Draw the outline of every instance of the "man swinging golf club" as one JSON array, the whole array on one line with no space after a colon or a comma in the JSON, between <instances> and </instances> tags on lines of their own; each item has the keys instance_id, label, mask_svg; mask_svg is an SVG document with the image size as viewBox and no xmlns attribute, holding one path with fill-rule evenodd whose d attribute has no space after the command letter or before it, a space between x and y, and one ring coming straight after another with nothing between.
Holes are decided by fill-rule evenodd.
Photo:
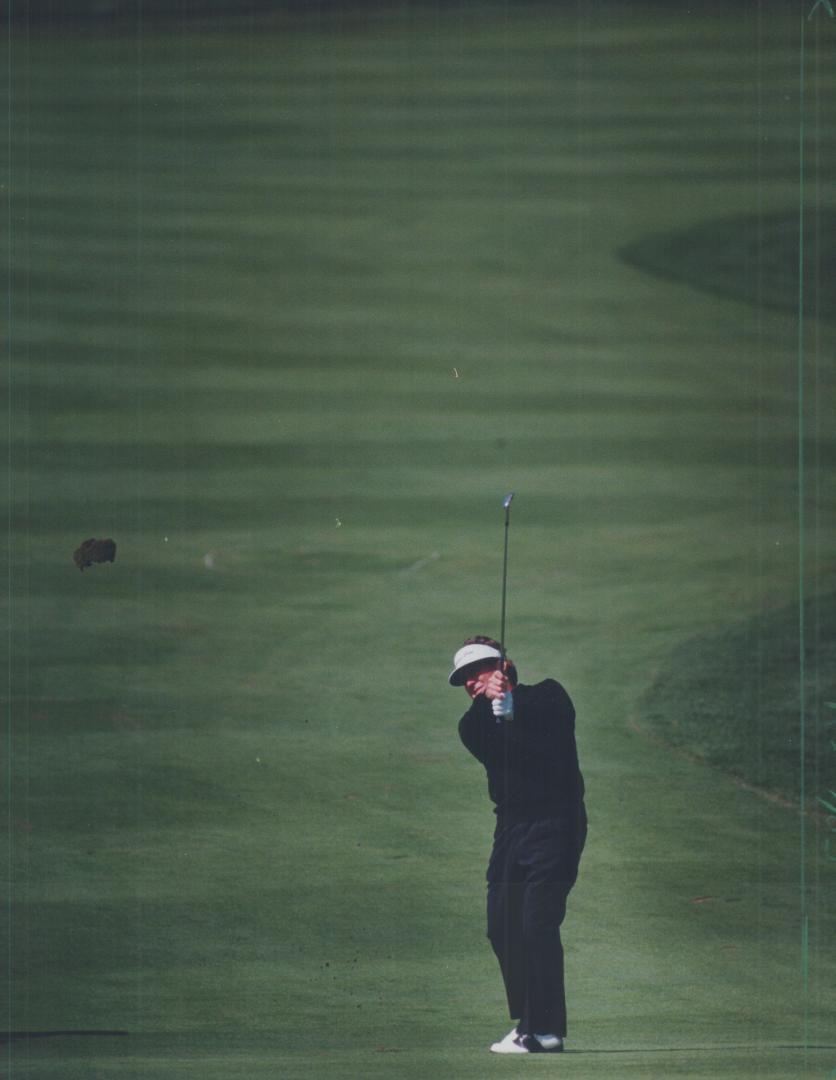
<instances>
[{"instance_id":1,"label":"man swinging golf club","mask_svg":"<svg viewBox=\"0 0 836 1080\"><path fill-rule=\"evenodd\" d=\"M459 722L459 734L466 748L484 765L497 819L487 877L487 933L499 962L511 1016L517 1026L490 1049L497 1053L555 1053L563 1050L566 1027L563 954L560 929L586 837L584 786L578 763L574 731L574 707L564 688L552 678L531 686L519 683L515 665L505 656L504 627L509 497L504 501L506 520L501 642L482 636L470 637L456 653L449 684L464 687L473 702Z\"/></svg>"}]
</instances>

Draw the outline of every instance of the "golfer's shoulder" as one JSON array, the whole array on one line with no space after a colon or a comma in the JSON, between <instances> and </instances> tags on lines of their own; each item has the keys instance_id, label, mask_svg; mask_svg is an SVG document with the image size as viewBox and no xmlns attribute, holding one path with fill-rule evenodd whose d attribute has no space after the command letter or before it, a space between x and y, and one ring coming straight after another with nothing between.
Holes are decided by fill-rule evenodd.
<instances>
[{"instance_id":1,"label":"golfer's shoulder","mask_svg":"<svg viewBox=\"0 0 836 1080\"><path fill-rule=\"evenodd\" d=\"M555 706L574 714L574 709L568 693L561 683L554 679L548 678L540 682L525 688L530 698L533 703Z\"/></svg>"},{"instance_id":2,"label":"golfer's shoulder","mask_svg":"<svg viewBox=\"0 0 836 1080\"><path fill-rule=\"evenodd\" d=\"M546 678L540 682L526 687L529 693L539 696L544 696L565 695L566 691L562 684L553 678Z\"/></svg>"}]
</instances>

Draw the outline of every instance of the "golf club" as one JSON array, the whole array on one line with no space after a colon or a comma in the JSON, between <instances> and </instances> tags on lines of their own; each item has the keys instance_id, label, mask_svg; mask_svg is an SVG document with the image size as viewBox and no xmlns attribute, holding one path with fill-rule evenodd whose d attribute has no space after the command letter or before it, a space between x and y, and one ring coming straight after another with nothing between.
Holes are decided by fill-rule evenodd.
<instances>
[{"instance_id":1,"label":"golf club","mask_svg":"<svg viewBox=\"0 0 836 1080\"><path fill-rule=\"evenodd\" d=\"M513 491L507 494L503 500L503 507L505 511L504 544L502 587L501 621L500 648L502 663L502 669L505 670L506 662L505 639L505 626L507 579L508 544L509 530L510 505L514 495Z\"/></svg>"}]
</instances>

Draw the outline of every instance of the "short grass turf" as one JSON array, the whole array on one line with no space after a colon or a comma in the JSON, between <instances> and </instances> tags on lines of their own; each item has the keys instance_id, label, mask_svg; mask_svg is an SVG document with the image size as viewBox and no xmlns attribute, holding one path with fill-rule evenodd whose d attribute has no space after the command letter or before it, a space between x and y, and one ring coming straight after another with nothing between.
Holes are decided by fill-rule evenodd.
<instances>
[{"instance_id":1,"label":"short grass turf","mask_svg":"<svg viewBox=\"0 0 836 1080\"><path fill-rule=\"evenodd\" d=\"M592 833L566 925L571 1044L556 1066L576 1077L827 1077L834 1067L833 863L828 831L637 735L630 722L659 668L680 644L834 589L832 329L811 322L802 356L793 314L645 274L618 254L630 242L743 215L789 214L798 203L799 19L779 5L692 15L683 9L594 4L573 9L522 5L399 7L388 14L310 9L294 17L58 36L15 28L10 43L10 511L7 984L5 1066L12 1077L478 1077L520 1067L485 1052L508 1028L497 970L483 933L484 871L492 823L481 771L458 744L454 724L465 702L444 684L451 652L468 632L498 630L502 495L513 488L508 639L526 681L557 675L575 698ZM832 169L833 39L812 19L807 29L811 201ZM117 562L78 573L70 554L88 535L115 537ZM805 528L798 527L798 365L804 377ZM814 781L827 794L836 758L823 757ZM759 714L747 709L732 719L757 737Z\"/></svg>"}]
</instances>

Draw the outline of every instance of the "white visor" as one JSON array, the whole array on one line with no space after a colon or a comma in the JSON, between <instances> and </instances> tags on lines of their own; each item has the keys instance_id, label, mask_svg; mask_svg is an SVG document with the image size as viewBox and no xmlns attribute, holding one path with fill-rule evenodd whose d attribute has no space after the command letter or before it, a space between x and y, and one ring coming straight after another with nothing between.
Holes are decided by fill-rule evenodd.
<instances>
[{"instance_id":1,"label":"white visor","mask_svg":"<svg viewBox=\"0 0 836 1080\"><path fill-rule=\"evenodd\" d=\"M464 646L455 653L454 660L454 667L449 676L449 683L454 686L463 685L463 680L460 674L463 668L482 660L502 658L500 651L493 647L483 644L470 644Z\"/></svg>"}]
</instances>

